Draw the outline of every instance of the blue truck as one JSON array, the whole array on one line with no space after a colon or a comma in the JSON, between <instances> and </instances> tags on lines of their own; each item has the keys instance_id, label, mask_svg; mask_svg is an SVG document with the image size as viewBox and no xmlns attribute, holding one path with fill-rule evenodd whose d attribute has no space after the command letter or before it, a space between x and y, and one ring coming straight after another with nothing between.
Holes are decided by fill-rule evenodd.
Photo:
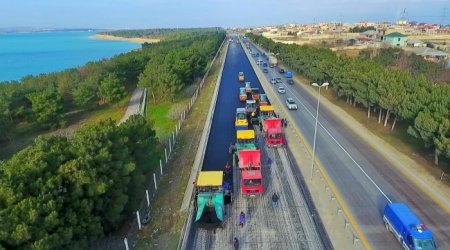
<instances>
[{"instance_id":1,"label":"blue truck","mask_svg":"<svg viewBox=\"0 0 450 250\"><path fill-rule=\"evenodd\" d=\"M437 249L431 231L427 228L425 226L408 206L403 203L391 203L385 206L383 220L387 230L393 233L404 249L417 250L430 250Z\"/></svg>"},{"instance_id":2,"label":"blue truck","mask_svg":"<svg viewBox=\"0 0 450 250\"><path fill-rule=\"evenodd\" d=\"M288 78L292 78L292 72L290 71L286 71L285 73L285 77Z\"/></svg>"}]
</instances>

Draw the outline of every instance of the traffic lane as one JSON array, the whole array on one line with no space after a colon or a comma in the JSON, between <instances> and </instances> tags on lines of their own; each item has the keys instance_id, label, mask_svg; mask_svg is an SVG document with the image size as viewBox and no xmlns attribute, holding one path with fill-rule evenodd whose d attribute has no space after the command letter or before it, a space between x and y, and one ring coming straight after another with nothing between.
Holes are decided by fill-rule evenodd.
<instances>
[{"instance_id":1,"label":"traffic lane","mask_svg":"<svg viewBox=\"0 0 450 250\"><path fill-rule=\"evenodd\" d=\"M335 132L331 132L337 139L341 144L346 144L343 148L352 149L358 149L356 153L351 151L352 158L362 166L375 183L383 183L382 188L383 192L394 201L401 201L406 202L410 205L435 234L438 242L443 242L446 248L448 247L447 243L450 242L448 235L450 231L449 225L450 225L448 214L439 206L417 188L414 184L409 181L399 172L387 164L385 159L371 148L367 143L363 143L359 138L354 139L355 136L352 131L341 123L339 122L332 124L322 124L324 127L336 130ZM315 109L317 103L315 99L301 90L296 93L308 102L309 106L307 109L311 111ZM328 123L330 117L335 120L334 116L326 108L320 113L319 118L324 123ZM378 211L380 214L380 219L385 204L387 203L385 199L378 199ZM275 72L270 71L271 78L280 76ZM387 168L386 170L378 171L383 168ZM313 141L310 137L308 141ZM403 199L398 200L398 196ZM428 204L426 207L422 204ZM322 158L319 153L319 158Z\"/></svg>"},{"instance_id":2,"label":"traffic lane","mask_svg":"<svg viewBox=\"0 0 450 250\"><path fill-rule=\"evenodd\" d=\"M231 43L226 57L217 100L210 133L203 163L202 170L223 170L226 163L231 161L228 153L230 144L235 142L235 134L234 123L236 108L241 107L241 103L239 101L239 92L238 73L240 70L240 57L237 43Z\"/></svg>"},{"instance_id":3,"label":"traffic lane","mask_svg":"<svg viewBox=\"0 0 450 250\"><path fill-rule=\"evenodd\" d=\"M336 130L329 133L336 137L341 137L336 140L347 149L352 157L374 181L387 196L394 202L407 202L415 211L422 220L430 227L439 243L447 248L450 248L450 240L449 236L450 232L450 218L446 212L436 203L399 172L369 145L356 136L350 129L340 122L321 125L329 130ZM324 124L336 120L329 110L324 107L324 112L320 113L319 118ZM308 94L301 95L306 92L301 90L296 93L306 99L310 98L308 109L311 111L318 103ZM380 214L380 223L382 223L381 219L385 204L387 204L386 199L377 199L376 203ZM367 183L371 186L375 183ZM380 226L378 231L383 227ZM319 153L319 158L322 158Z\"/></svg>"},{"instance_id":4,"label":"traffic lane","mask_svg":"<svg viewBox=\"0 0 450 250\"><path fill-rule=\"evenodd\" d=\"M395 242L391 235L387 234L385 229L381 220L383 209L387 202L383 195L372 185L362 172L354 171L345 154L339 152L338 148L330 146L334 144L330 137L319 127L317 132L316 151L316 156L319 161L325 168L327 174L333 178L333 183L337 188L339 193L342 194L345 204L352 204L349 208L350 212L354 215L364 234L368 239L371 245L385 249L391 247ZM308 114L300 104L299 110L294 110L290 111L295 123L293 125L298 126L308 141L313 141L313 136L315 119L308 119ZM284 101L289 97L293 97L293 95L285 94L278 94L280 99ZM280 84L287 88L289 87L284 84Z\"/></svg>"},{"instance_id":5,"label":"traffic lane","mask_svg":"<svg viewBox=\"0 0 450 250\"><path fill-rule=\"evenodd\" d=\"M245 80L244 82L249 81L252 83L252 87L258 87L261 93L265 93L256 76L250 63L247 59L241 44L231 43L227 55L220 86L212 124L204 159L202 170L223 170L226 163L229 162L231 165L232 159L228 147L236 142L236 133L234 125L236 108L245 107L245 102L240 102L239 97L239 88L245 85L238 80L238 72L244 72Z\"/></svg>"},{"instance_id":6,"label":"traffic lane","mask_svg":"<svg viewBox=\"0 0 450 250\"><path fill-rule=\"evenodd\" d=\"M382 215L382 211L387 202L386 200L361 172L353 171L353 167L347 163L348 159L343 153L337 153L336 147L329 147L335 143L318 127L316 146L316 155L320 162L325 166L334 166L330 169L326 169L327 173L332 176L337 177L334 182L341 194L345 191L344 201L348 204L364 204L362 205L352 206L350 210L355 216L359 224L364 225L362 229L365 235L369 238L369 242L374 246L382 248L390 247L396 243L391 236L387 234L382 223L380 223ZM313 131L315 119L312 120L307 108L298 103L299 109L291 111L295 122L309 142L313 140ZM277 88L275 85L284 86L287 91L286 95L278 93L279 98L284 102L289 97L295 98L296 94L292 92L287 84L276 84L271 86ZM265 76L269 78L278 77L272 70ZM352 188L343 188L343 186ZM355 181L356 180L364 180L362 181Z\"/></svg>"},{"instance_id":7,"label":"traffic lane","mask_svg":"<svg viewBox=\"0 0 450 250\"><path fill-rule=\"evenodd\" d=\"M335 118L328 109L324 108L321 112L322 118L319 116L322 122L322 129L326 128L348 152L352 157L374 182L369 184L376 185L394 202L406 202L432 230L436 237L437 241L446 243L444 245L450 249L450 216L444 209L427 195L420 190L415 184L410 181L381 155L376 151L367 143L354 134L353 131ZM297 91L297 94L302 96L304 100L311 99L308 103L311 107L316 104L316 100L313 99L303 91ZM386 200L379 200L377 204L378 210L380 214L380 223L385 204L387 204Z\"/></svg>"}]
</instances>

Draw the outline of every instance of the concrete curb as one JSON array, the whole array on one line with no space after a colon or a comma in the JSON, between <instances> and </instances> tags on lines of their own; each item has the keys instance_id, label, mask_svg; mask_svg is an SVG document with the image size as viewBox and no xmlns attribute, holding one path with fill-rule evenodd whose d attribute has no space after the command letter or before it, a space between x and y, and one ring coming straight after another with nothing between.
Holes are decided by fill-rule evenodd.
<instances>
[{"instance_id":1,"label":"concrete curb","mask_svg":"<svg viewBox=\"0 0 450 250\"><path fill-rule=\"evenodd\" d=\"M226 45L225 52L225 56L220 69L211 103L212 103L208 112L207 118L206 118L203 132L201 137L199 146L191 171L190 177L188 182L180 211L182 212L186 212L187 214L185 225L182 231L179 243L177 249L184 249L186 244L189 237L189 233L191 225L193 213L192 198L194 189L192 183L196 180L200 170L203 163L205 153L207 146L209 136L217 100L220 85L224 66L228 49L228 37L225 37L224 41L218 51L211 64L212 66L217 57L218 53L220 52L224 44Z\"/></svg>"}]
</instances>

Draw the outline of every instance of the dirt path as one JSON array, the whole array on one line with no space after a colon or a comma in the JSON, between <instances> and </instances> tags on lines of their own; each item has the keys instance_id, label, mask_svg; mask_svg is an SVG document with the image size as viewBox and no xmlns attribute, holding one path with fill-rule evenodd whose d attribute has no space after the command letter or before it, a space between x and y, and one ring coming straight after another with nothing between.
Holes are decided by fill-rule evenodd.
<instances>
[{"instance_id":1,"label":"dirt path","mask_svg":"<svg viewBox=\"0 0 450 250\"><path fill-rule=\"evenodd\" d=\"M131 116L139 113L140 103L140 99L142 96L144 92L144 91L142 88L136 87L132 94L132 95L128 104L127 110L119 122L119 124L123 123L124 122Z\"/></svg>"}]
</instances>

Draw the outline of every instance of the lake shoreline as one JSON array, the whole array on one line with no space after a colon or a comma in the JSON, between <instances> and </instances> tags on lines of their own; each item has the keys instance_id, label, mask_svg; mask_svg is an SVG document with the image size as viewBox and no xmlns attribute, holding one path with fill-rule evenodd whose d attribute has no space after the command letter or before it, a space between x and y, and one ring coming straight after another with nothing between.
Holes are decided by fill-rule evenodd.
<instances>
[{"instance_id":1,"label":"lake shoreline","mask_svg":"<svg viewBox=\"0 0 450 250\"><path fill-rule=\"evenodd\" d=\"M156 43L160 41L160 39L144 38L131 38L121 37L109 35L100 34L96 34L91 36L90 37L90 38L97 39L105 40L120 41L125 41L142 44L143 43L147 42L148 43Z\"/></svg>"}]
</instances>

